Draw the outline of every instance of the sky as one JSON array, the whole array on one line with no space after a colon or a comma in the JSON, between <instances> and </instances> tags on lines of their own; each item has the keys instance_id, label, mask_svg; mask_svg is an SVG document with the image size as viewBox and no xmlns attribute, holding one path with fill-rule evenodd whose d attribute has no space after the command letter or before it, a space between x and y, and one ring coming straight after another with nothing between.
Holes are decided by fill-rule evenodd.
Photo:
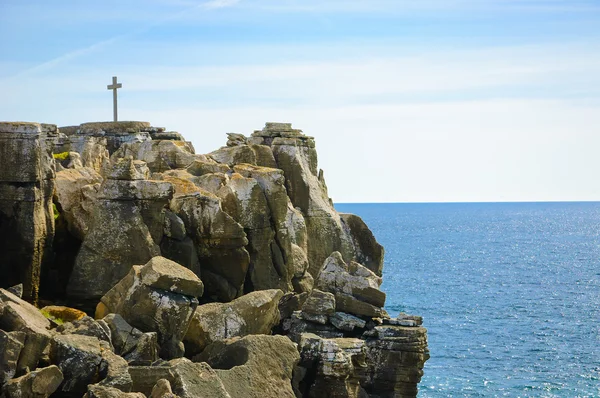
<instances>
[{"instance_id":1,"label":"sky","mask_svg":"<svg viewBox=\"0 0 600 398\"><path fill-rule=\"evenodd\" d=\"M0 120L47 122L61 126L112 119L112 93L105 88L115 74L123 85L119 95L119 120L143 120L182 133L202 154L224 146L227 132L250 134L268 121L289 122L314 138L331 197L336 202L439 202L600 200L600 0L208 0L115 0L95 1L0 0Z\"/></svg>"}]
</instances>

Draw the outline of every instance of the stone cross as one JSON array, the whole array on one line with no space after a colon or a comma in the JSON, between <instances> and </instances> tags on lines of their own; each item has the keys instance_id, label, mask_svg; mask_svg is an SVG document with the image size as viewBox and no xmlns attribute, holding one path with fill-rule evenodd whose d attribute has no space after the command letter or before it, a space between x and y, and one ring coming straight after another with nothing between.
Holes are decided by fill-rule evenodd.
<instances>
[{"instance_id":1,"label":"stone cross","mask_svg":"<svg viewBox=\"0 0 600 398\"><path fill-rule=\"evenodd\" d=\"M122 84L121 83L117 83L117 77L113 75L112 79L112 83L111 85L107 85L107 89L109 90L113 90L113 106L114 122L117 122L118 118L117 117L117 90L118 88L122 88Z\"/></svg>"}]
</instances>

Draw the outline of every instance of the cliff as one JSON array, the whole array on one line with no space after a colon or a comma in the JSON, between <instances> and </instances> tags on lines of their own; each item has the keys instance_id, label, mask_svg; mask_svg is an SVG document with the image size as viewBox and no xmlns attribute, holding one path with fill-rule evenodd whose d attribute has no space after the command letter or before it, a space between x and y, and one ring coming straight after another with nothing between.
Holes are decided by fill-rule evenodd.
<instances>
[{"instance_id":1,"label":"cliff","mask_svg":"<svg viewBox=\"0 0 600 398\"><path fill-rule=\"evenodd\" d=\"M90 123L57 129L54 125L31 123L0 123L0 288L0 337L0 384L5 397L143 397L414 397L428 356L426 331L420 317L404 315L391 319L384 309L385 293L380 290L384 250L359 216L337 212L328 196L323 171L319 170L314 139L285 123L270 123L250 136L229 133L226 145L208 154L198 154L182 135L142 122Z\"/></svg>"}]
</instances>

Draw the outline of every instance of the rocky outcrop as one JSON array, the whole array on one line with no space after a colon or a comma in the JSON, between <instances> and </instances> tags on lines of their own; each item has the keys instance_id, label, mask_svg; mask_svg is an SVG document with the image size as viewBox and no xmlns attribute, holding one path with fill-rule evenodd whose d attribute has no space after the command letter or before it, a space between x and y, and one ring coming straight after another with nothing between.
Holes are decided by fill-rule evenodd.
<instances>
[{"instance_id":1,"label":"rocky outcrop","mask_svg":"<svg viewBox=\"0 0 600 398\"><path fill-rule=\"evenodd\" d=\"M280 317L278 306L279 301L283 294L280 290L269 290L252 292L228 303L214 303L202 305L197 308L188 327L184 340L187 355L192 356L201 352L211 343L234 337L241 337L252 334L270 334L273 327L279 323Z\"/></svg>"},{"instance_id":2,"label":"rocky outcrop","mask_svg":"<svg viewBox=\"0 0 600 398\"><path fill-rule=\"evenodd\" d=\"M56 126L34 123L12 122L1 122L0 127L0 157L3 163L0 169L0 276L0 288L23 283L23 294L25 298L34 301L38 298L41 269L51 256L54 231L54 220L52 202L52 195L54 190L55 168L52 156L52 139L48 134L56 130Z\"/></svg>"},{"instance_id":3,"label":"rocky outcrop","mask_svg":"<svg viewBox=\"0 0 600 398\"><path fill-rule=\"evenodd\" d=\"M160 349L159 353L162 358L169 359L183 356L184 352L183 340L195 309L198 304L197 298L203 294L203 285L199 278L189 270L163 257L155 257L144 266L134 266L126 277L113 287L107 294L103 296L96 310L96 318L101 318L112 313L118 314L129 324L145 332L156 332Z\"/></svg>"},{"instance_id":4,"label":"rocky outcrop","mask_svg":"<svg viewBox=\"0 0 600 398\"><path fill-rule=\"evenodd\" d=\"M202 156L179 134L142 122L106 122L57 129L53 124L0 123L0 154L21 156L23 162L0 169L0 231L5 239L0 241L0 281L5 286L22 283L22 289L0 290L0 387L6 396L41 396L54 395L97 397L310 397L414 397L428 356L426 332L419 317L404 315L392 319L384 309L385 294L380 290L384 251L360 216L338 213L329 198L323 174L319 169L314 139L285 123L268 123L249 137L230 132L226 146ZM43 300L66 299L69 306L51 305L39 310L25 300L35 301L41 280Z\"/></svg>"},{"instance_id":5,"label":"rocky outcrop","mask_svg":"<svg viewBox=\"0 0 600 398\"><path fill-rule=\"evenodd\" d=\"M295 397L291 384L293 370L299 359L299 355L295 346L290 340L283 336L250 335L242 338L234 338L213 343L204 350L195 360L208 363L214 370L222 381L225 388L232 398L261 398Z\"/></svg>"},{"instance_id":6,"label":"rocky outcrop","mask_svg":"<svg viewBox=\"0 0 600 398\"><path fill-rule=\"evenodd\" d=\"M91 299L98 299L127 274L133 265L145 263L153 257L161 254L159 246L162 239L165 209L173 194L173 188L169 182L147 180L149 173L146 163L129 158L119 160L113 167L99 189L90 229L83 242L75 263L66 292L72 297Z\"/></svg>"}]
</instances>

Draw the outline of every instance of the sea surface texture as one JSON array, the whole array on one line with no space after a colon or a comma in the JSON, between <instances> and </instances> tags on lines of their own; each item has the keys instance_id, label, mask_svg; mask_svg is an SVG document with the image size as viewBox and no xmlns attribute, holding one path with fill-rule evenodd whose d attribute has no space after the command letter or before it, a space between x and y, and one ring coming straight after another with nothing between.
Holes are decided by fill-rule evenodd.
<instances>
[{"instance_id":1,"label":"sea surface texture","mask_svg":"<svg viewBox=\"0 0 600 398\"><path fill-rule=\"evenodd\" d=\"M419 397L496 397L600 397L600 203L496 203L492 204L336 204L338 211L361 215L386 250L383 290L387 293L386 309L392 316L401 311L422 315L428 331L431 359L426 363L424 376L420 385Z\"/></svg>"}]
</instances>

